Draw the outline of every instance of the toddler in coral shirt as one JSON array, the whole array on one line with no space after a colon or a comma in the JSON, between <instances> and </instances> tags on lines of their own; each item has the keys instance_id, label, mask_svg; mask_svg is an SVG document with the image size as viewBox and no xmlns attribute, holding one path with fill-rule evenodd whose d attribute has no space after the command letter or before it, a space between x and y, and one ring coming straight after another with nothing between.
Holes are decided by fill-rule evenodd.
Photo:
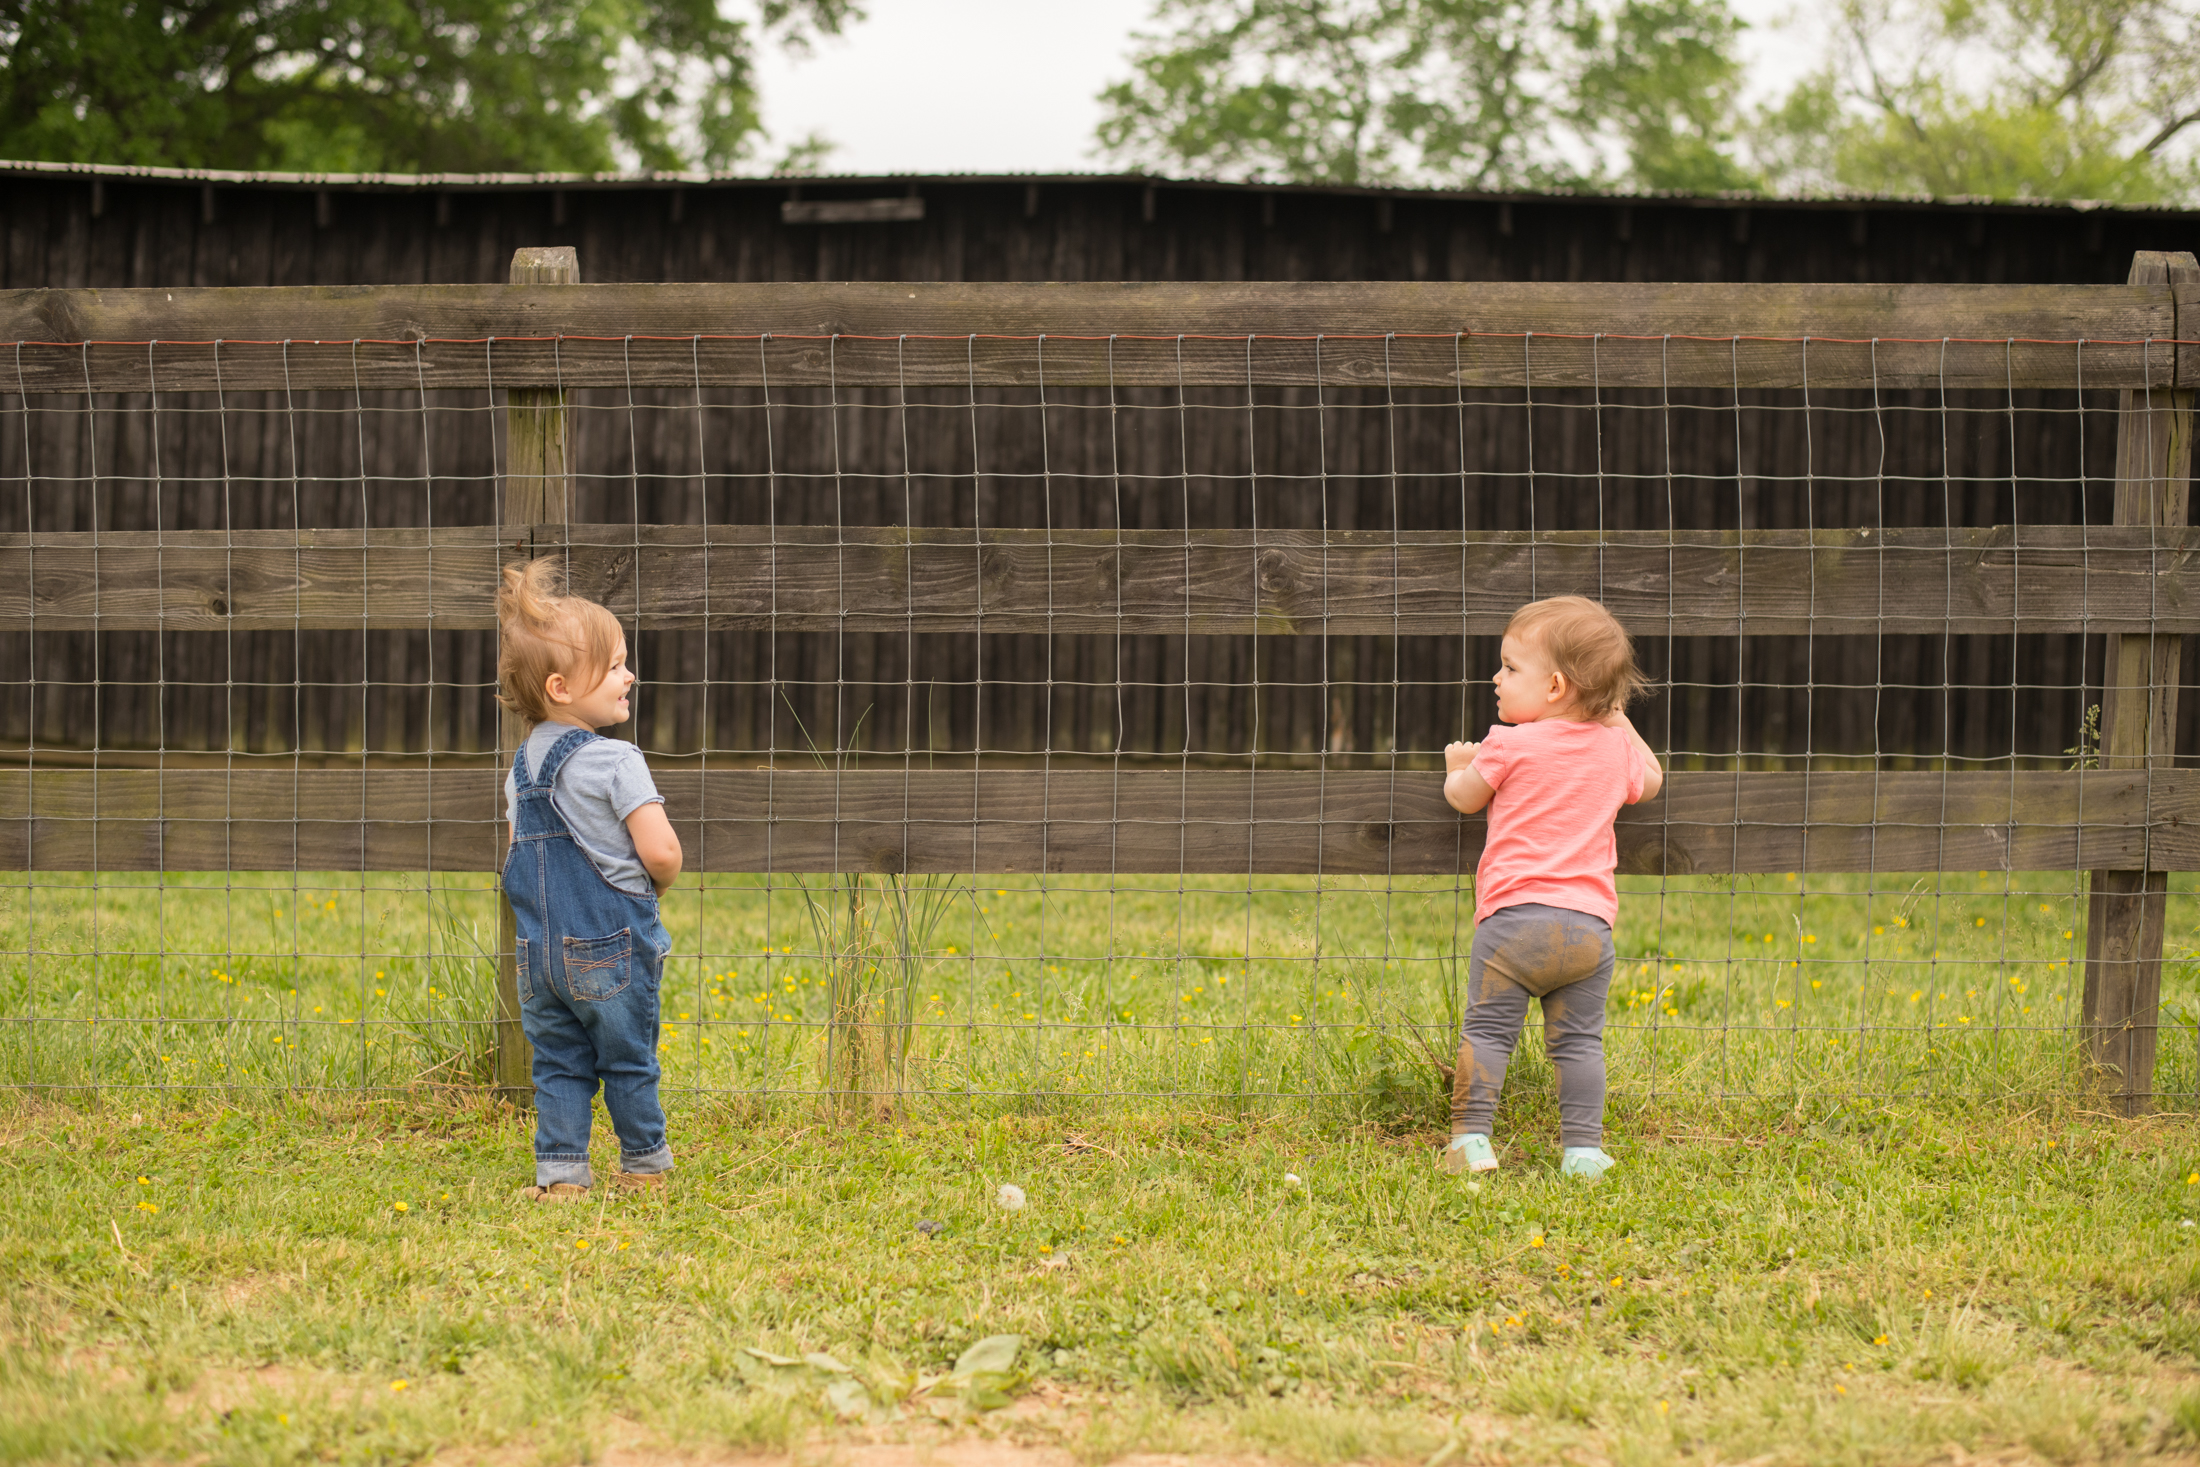
<instances>
[{"instance_id":1,"label":"toddler in coral shirt","mask_svg":"<svg viewBox=\"0 0 2200 1467\"><path fill-rule=\"evenodd\" d=\"M1602 605L1581 596L1531 602L1508 624L1495 683L1502 727L1492 727L1484 740L1447 746L1445 797L1461 813L1489 812L1487 838L1476 876L1476 928L1470 953L1468 1005L1454 1079L1452 1138L1439 1160L1447 1172L1495 1170L1490 1126L1502 1080L1533 997L1542 1001L1547 1050L1557 1072L1565 1174L1596 1180L1614 1163L1601 1147L1605 1084L1602 1039L1617 912L1615 818L1620 806L1656 796L1662 786L1662 768L1623 711L1641 685L1627 633Z\"/></svg>"}]
</instances>

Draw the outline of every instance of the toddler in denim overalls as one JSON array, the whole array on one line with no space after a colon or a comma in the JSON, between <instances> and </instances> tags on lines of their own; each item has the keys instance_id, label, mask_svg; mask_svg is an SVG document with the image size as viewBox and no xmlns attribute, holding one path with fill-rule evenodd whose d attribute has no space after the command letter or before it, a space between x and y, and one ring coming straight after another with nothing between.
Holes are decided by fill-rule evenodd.
<instances>
[{"instance_id":1,"label":"toddler in denim overalls","mask_svg":"<svg viewBox=\"0 0 2200 1467\"><path fill-rule=\"evenodd\" d=\"M510 845L501 877L516 919L515 963L523 1029L532 1047L537 1122L535 1183L520 1194L529 1201L577 1201L588 1194L592 1102L599 1085L620 1144L620 1186L661 1187L673 1165L658 1093L659 988L668 942L656 899L679 873L683 857L643 758L632 744L604 739L594 730L627 721L633 674L618 623L601 605L564 593L555 563L546 559L505 569L499 597L501 702L535 724L515 756L507 787Z\"/></svg>"}]
</instances>

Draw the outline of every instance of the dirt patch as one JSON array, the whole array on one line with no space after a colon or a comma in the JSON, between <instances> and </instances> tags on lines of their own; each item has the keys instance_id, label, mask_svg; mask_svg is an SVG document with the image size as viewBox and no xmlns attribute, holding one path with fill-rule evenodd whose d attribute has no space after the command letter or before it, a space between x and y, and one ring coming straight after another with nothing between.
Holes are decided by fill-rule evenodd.
<instances>
[{"instance_id":1,"label":"dirt patch","mask_svg":"<svg viewBox=\"0 0 2200 1467\"><path fill-rule=\"evenodd\" d=\"M287 1287L287 1281L260 1274L248 1274L225 1281L219 1285L216 1296L224 1308L233 1313L241 1313L257 1303L265 1296Z\"/></svg>"},{"instance_id":2,"label":"dirt patch","mask_svg":"<svg viewBox=\"0 0 2200 1467\"><path fill-rule=\"evenodd\" d=\"M307 1375L282 1365L271 1364L255 1368L223 1368L203 1370L188 1388L169 1392L164 1401L168 1410L181 1414L201 1412L220 1414L242 1407L265 1393L303 1394L310 1388ZM310 1385L326 1387L315 1379Z\"/></svg>"},{"instance_id":3,"label":"dirt patch","mask_svg":"<svg viewBox=\"0 0 2200 1467\"><path fill-rule=\"evenodd\" d=\"M1118 1456L1095 1455L1087 1435L1092 1423L1089 1407L1068 1409L1027 1399L969 1425L943 1426L920 1417L893 1424L829 1429L785 1450L736 1449L674 1444L635 1422L619 1419L600 1425L596 1434L595 1467L1290 1467L1286 1459L1243 1452L1133 1452ZM463 1448L448 1449L433 1460L445 1467L526 1467L537 1460L535 1446L514 1442L485 1454ZM1082 1451L1062 1443L1085 1441Z\"/></svg>"},{"instance_id":4,"label":"dirt patch","mask_svg":"<svg viewBox=\"0 0 2200 1467\"><path fill-rule=\"evenodd\" d=\"M676 1454L639 1447L610 1449L599 1459L603 1467L1078 1467L1078 1457L1065 1448L975 1437L958 1437L929 1442L863 1443L822 1441L790 1454ZM1174 1454L1133 1454L1111 1460L1107 1467L1278 1467L1271 1459L1246 1456Z\"/></svg>"},{"instance_id":5,"label":"dirt patch","mask_svg":"<svg viewBox=\"0 0 2200 1467\"><path fill-rule=\"evenodd\" d=\"M860 1445L827 1449L839 1467L1076 1467L1073 1455L1058 1447L1026 1445L1008 1441L962 1438L930 1443L916 1442Z\"/></svg>"}]
</instances>

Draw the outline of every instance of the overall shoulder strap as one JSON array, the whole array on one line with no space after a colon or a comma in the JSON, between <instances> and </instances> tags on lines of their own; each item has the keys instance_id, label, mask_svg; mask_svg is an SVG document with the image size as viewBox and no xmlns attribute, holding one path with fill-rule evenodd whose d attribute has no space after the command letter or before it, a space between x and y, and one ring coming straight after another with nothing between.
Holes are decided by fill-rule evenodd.
<instances>
[{"instance_id":1,"label":"overall shoulder strap","mask_svg":"<svg viewBox=\"0 0 2200 1467\"><path fill-rule=\"evenodd\" d=\"M575 751L600 737L594 730L575 727L560 737L543 759L535 782L544 787L553 786L563 765Z\"/></svg>"}]
</instances>

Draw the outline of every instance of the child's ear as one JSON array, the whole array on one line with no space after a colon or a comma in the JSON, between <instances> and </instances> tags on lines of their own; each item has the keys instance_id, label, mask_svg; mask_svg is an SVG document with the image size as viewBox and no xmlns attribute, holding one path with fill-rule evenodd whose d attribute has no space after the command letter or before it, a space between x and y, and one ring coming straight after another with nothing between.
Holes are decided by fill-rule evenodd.
<instances>
[{"instance_id":1,"label":"child's ear","mask_svg":"<svg viewBox=\"0 0 2200 1467\"><path fill-rule=\"evenodd\" d=\"M546 677L544 687L545 695L551 703L563 705L573 702L573 697L563 673L552 673Z\"/></svg>"}]
</instances>

